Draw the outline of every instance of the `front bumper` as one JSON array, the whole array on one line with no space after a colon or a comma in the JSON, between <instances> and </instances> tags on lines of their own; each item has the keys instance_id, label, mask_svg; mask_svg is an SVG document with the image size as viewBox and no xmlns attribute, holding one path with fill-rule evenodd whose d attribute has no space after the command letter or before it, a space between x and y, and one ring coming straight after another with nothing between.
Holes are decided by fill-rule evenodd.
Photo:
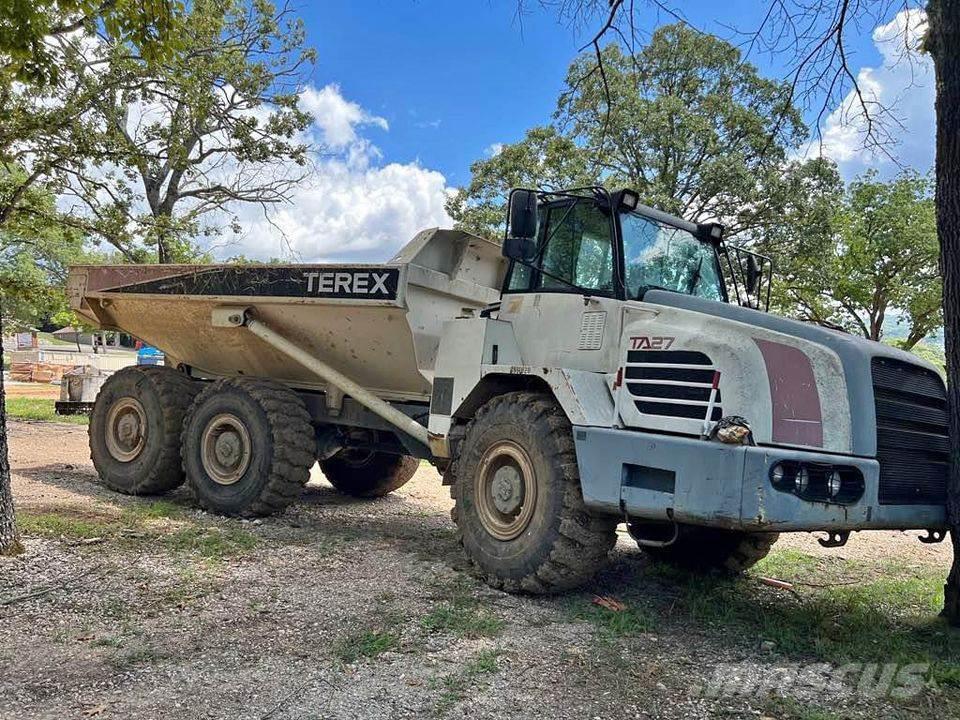
<instances>
[{"instance_id":1,"label":"front bumper","mask_svg":"<svg viewBox=\"0 0 960 720\"><path fill-rule=\"evenodd\" d=\"M946 508L942 505L881 505L878 500L879 464L875 459L842 456L776 447L733 446L686 437L654 434L630 430L574 426L574 437L585 504L596 510L650 520L671 520L684 523L756 531L790 531L888 529L946 529ZM779 461L842 465L859 469L865 482L862 497L848 504L804 500L794 494L775 489L770 480L770 469Z\"/></svg>"}]
</instances>

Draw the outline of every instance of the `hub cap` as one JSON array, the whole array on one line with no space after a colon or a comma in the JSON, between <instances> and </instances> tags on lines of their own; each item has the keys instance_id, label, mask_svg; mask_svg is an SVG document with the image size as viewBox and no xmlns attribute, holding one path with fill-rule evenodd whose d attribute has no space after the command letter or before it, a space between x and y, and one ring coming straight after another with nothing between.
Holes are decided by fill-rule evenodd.
<instances>
[{"instance_id":1,"label":"hub cap","mask_svg":"<svg viewBox=\"0 0 960 720\"><path fill-rule=\"evenodd\" d=\"M490 447L481 460L474 498L481 523L488 533L499 540L508 541L520 536L529 524L536 506L537 494L536 482L532 462L524 449L512 441L501 441Z\"/></svg>"},{"instance_id":2,"label":"hub cap","mask_svg":"<svg viewBox=\"0 0 960 720\"><path fill-rule=\"evenodd\" d=\"M143 407L139 401L131 397L124 397L115 402L110 409L107 417L105 442L109 453L117 461L125 463L130 462L137 458L142 451L146 442L147 430L146 414Z\"/></svg>"},{"instance_id":3,"label":"hub cap","mask_svg":"<svg viewBox=\"0 0 960 720\"><path fill-rule=\"evenodd\" d=\"M237 482L244 474L249 466L252 450L249 433L240 419L231 414L220 414L211 419L204 430L201 441L201 462L208 475L217 483L223 485L230 485Z\"/></svg>"}]
</instances>

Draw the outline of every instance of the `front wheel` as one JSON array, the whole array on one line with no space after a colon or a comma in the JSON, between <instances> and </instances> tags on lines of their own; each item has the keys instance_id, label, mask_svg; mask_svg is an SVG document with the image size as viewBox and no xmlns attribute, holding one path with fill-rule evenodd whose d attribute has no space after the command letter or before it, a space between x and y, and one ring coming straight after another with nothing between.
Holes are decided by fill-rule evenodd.
<instances>
[{"instance_id":1,"label":"front wheel","mask_svg":"<svg viewBox=\"0 0 960 720\"><path fill-rule=\"evenodd\" d=\"M551 593L573 588L589 580L604 563L616 539L616 518L594 514L584 506L570 423L553 398L539 393L513 392L494 398L480 408L467 428L458 456L451 469L451 493L455 502L452 512L461 544L478 573L492 586L512 592Z\"/></svg>"},{"instance_id":2,"label":"front wheel","mask_svg":"<svg viewBox=\"0 0 960 720\"><path fill-rule=\"evenodd\" d=\"M675 543L662 547L649 547L641 545L641 549L648 553L654 560L695 572L718 572L728 574L739 574L756 564L768 554L779 537L779 533L757 533L696 526L680 525Z\"/></svg>"}]
</instances>

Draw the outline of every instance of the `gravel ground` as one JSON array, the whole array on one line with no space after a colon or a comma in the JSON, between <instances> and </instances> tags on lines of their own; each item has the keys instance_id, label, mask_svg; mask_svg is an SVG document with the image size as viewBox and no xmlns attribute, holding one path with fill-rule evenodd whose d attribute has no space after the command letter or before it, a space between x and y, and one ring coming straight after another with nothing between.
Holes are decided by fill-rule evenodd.
<instances>
[{"instance_id":1,"label":"gravel ground","mask_svg":"<svg viewBox=\"0 0 960 720\"><path fill-rule=\"evenodd\" d=\"M317 470L301 501L280 517L250 522L215 517L195 510L185 489L170 494L168 504L116 495L99 485L89 460L84 426L10 422L14 496L27 525L24 555L0 561L0 718L394 718L398 717L555 718L727 718L943 717L945 695L929 689L909 702L852 695L848 684L809 693L802 687L782 689L782 695L717 696L708 689L718 673L736 672L763 679L797 660L761 636L715 631L672 607L670 581L655 573L627 536L621 535L610 566L583 592L549 599L512 596L491 589L468 576L449 521L449 499L434 470L424 464L411 482L388 498L360 502L336 494ZM922 545L906 533L875 533L856 537L843 549L824 552L809 535L784 539L782 546L817 558L829 553L851 567L899 558L916 568L948 568L949 547ZM792 592L767 587L754 578L741 591L786 604ZM622 598L628 609L616 614L591 605L595 595ZM631 610L646 601L664 608L653 622Z\"/></svg>"}]
</instances>

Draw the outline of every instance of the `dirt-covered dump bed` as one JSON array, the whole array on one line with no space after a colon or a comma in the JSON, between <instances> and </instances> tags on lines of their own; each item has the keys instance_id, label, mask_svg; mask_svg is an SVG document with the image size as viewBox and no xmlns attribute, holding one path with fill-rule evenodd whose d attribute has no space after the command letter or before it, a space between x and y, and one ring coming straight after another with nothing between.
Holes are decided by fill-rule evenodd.
<instances>
[{"instance_id":1,"label":"dirt-covered dump bed","mask_svg":"<svg viewBox=\"0 0 960 720\"><path fill-rule=\"evenodd\" d=\"M188 365L197 377L244 376L271 377L296 387L324 389L318 378L242 328L213 326L210 318L215 307L249 307L253 315L293 342L385 399L414 400L429 398L439 336L444 322L497 301L504 267L498 244L463 232L433 229L421 232L390 261L382 264L252 265L146 265L80 266L71 268L67 290L72 308L99 328L124 331L166 352L169 363Z\"/></svg>"}]
</instances>

